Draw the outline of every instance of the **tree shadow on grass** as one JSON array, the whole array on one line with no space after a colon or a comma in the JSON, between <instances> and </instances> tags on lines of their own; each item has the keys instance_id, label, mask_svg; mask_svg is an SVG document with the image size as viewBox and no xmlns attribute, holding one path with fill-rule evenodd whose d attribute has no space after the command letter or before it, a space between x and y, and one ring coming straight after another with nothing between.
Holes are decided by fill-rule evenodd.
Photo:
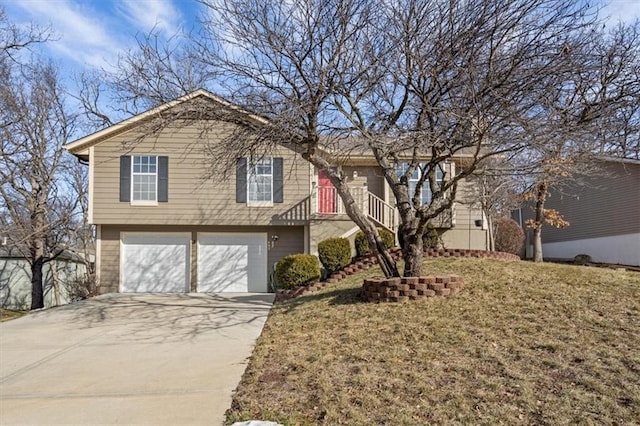
<instances>
[{"instance_id":1,"label":"tree shadow on grass","mask_svg":"<svg viewBox=\"0 0 640 426\"><path fill-rule=\"evenodd\" d=\"M348 305L354 305L366 303L361 297L361 287L348 287L346 288L331 288L320 290L319 292L311 293L287 301L282 304L287 313L303 305L316 302L324 302L331 306Z\"/></svg>"}]
</instances>

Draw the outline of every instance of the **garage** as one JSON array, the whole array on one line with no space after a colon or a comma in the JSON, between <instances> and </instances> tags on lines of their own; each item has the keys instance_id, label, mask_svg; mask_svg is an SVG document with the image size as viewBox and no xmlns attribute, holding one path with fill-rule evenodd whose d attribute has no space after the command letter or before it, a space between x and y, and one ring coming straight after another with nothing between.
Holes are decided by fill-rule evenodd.
<instances>
[{"instance_id":1,"label":"garage","mask_svg":"<svg viewBox=\"0 0 640 426\"><path fill-rule=\"evenodd\" d=\"M197 292L268 292L267 273L267 233L199 233L198 238L198 264L197 269L198 281Z\"/></svg>"},{"instance_id":2,"label":"garage","mask_svg":"<svg viewBox=\"0 0 640 426\"><path fill-rule=\"evenodd\" d=\"M191 233L168 233L164 234L152 233L121 233L121 282L120 292L144 293L148 292L161 293L184 293L190 291L190 251Z\"/></svg>"}]
</instances>

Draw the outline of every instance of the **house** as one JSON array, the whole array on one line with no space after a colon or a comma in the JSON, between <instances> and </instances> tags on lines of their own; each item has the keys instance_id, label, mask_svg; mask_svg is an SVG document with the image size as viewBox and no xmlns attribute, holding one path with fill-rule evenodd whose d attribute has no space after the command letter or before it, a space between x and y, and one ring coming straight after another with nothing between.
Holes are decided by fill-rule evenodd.
<instances>
[{"instance_id":1,"label":"house","mask_svg":"<svg viewBox=\"0 0 640 426\"><path fill-rule=\"evenodd\" d=\"M542 232L543 254L545 258L557 260L572 260L577 254L587 254L596 262L640 266L640 160L615 158L601 158L599 162L599 173L580 179L580 185L573 185L560 192L552 190L545 204L545 208L557 210L571 224L565 228L544 227ZM531 208L522 208L511 216L522 225L535 216ZM525 247L527 257L532 257L533 248L532 231L528 229Z\"/></svg>"},{"instance_id":2,"label":"house","mask_svg":"<svg viewBox=\"0 0 640 426\"><path fill-rule=\"evenodd\" d=\"M233 176L214 175L208 178L207 147L225 144L225 137L244 124L220 120L206 123L209 131L204 134L197 120L170 124L151 134L147 130L154 119L174 109L187 107L196 102L209 108L243 114L246 122L262 120L203 90L199 90L183 97L68 144L65 148L89 166L89 221L97 227L97 271L101 292L268 292L270 272L277 261L290 253L316 253L318 242L329 237L354 237L358 229L343 212L342 204L330 182L290 147L279 145L274 151L256 158L238 157ZM373 220L391 230L396 230L396 212L388 186L371 157L354 155L343 168L351 178L354 196ZM459 204L439 222L446 247L486 249L487 240L483 216L476 208ZM455 162L443 165L450 172L455 172Z\"/></svg>"},{"instance_id":3,"label":"house","mask_svg":"<svg viewBox=\"0 0 640 426\"><path fill-rule=\"evenodd\" d=\"M7 244L0 246L0 307L10 309L29 309L31 305L31 271L29 262L20 251ZM74 288L86 275L86 266L79 255L65 251L54 260L44 264L43 269L44 307L50 307L70 303Z\"/></svg>"}]
</instances>

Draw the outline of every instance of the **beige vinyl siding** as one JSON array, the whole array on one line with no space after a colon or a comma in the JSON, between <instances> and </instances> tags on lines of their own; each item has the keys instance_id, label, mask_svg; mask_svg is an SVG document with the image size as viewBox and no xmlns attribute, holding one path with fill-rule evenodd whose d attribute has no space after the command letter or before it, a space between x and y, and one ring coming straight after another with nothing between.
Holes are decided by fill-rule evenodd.
<instances>
[{"instance_id":1,"label":"beige vinyl siding","mask_svg":"<svg viewBox=\"0 0 640 426\"><path fill-rule=\"evenodd\" d=\"M542 233L543 242L548 243L629 234L640 233L640 164L609 162L602 164L603 170L596 176L586 179L585 185L564 190L565 194L561 195L556 191L552 191L546 203L545 208L558 210L570 224L568 228L561 229L545 226ZM534 217L532 209L524 207L523 212L523 220Z\"/></svg>"},{"instance_id":2,"label":"beige vinyl siding","mask_svg":"<svg viewBox=\"0 0 640 426\"><path fill-rule=\"evenodd\" d=\"M488 246L487 224L477 199L473 183L465 179L461 179L458 184L456 199L453 209L454 210L455 222L454 226L444 232L443 238L444 246L451 249L466 249L487 250ZM476 225L477 220L481 221L481 226Z\"/></svg>"},{"instance_id":3,"label":"beige vinyl siding","mask_svg":"<svg viewBox=\"0 0 640 426\"><path fill-rule=\"evenodd\" d=\"M100 278L99 287L100 293L107 293L118 292L119 286L120 262L120 229L108 226L101 226L100 254L99 273Z\"/></svg>"},{"instance_id":4,"label":"beige vinyl siding","mask_svg":"<svg viewBox=\"0 0 640 426\"><path fill-rule=\"evenodd\" d=\"M458 183L456 198L454 205L455 213L455 226L467 229L470 227L475 227L475 221L483 219L482 211L473 183L465 179L461 179Z\"/></svg>"},{"instance_id":5,"label":"beige vinyl siding","mask_svg":"<svg viewBox=\"0 0 640 426\"><path fill-rule=\"evenodd\" d=\"M384 182L384 177L380 168L376 166L343 166L344 173L348 176L353 176L353 172L356 171L358 178L364 178L366 179L368 191L382 199L385 197Z\"/></svg>"},{"instance_id":6,"label":"beige vinyl siding","mask_svg":"<svg viewBox=\"0 0 640 426\"><path fill-rule=\"evenodd\" d=\"M486 222L483 218L482 211L472 205L455 203L455 225L451 228L445 230L443 237L444 247L452 249L464 249L487 250L488 242L487 238ZM476 226L475 221L478 220L482 221L483 226Z\"/></svg>"},{"instance_id":7,"label":"beige vinyl siding","mask_svg":"<svg viewBox=\"0 0 640 426\"><path fill-rule=\"evenodd\" d=\"M121 232L149 232L166 233L191 232L192 247L191 252L191 290L195 291L197 287L197 260L196 245L198 233L218 233L267 232L268 258L268 273L270 273L274 263L289 254L304 253L304 226L264 226L260 227L246 226L174 226L168 225L164 226L154 225L150 226L128 225L102 225L102 232L101 249L102 255L100 267L101 271L100 293L119 292L120 266L120 238Z\"/></svg>"},{"instance_id":8,"label":"beige vinyl siding","mask_svg":"<svg viewBox=\"0 0 640 426\"><path fill-rule=\"evenodd\" d=\"M281 146L269 155L284 158L284 203L274 203L272 207L248 207L246 203L236 203L235 164L224 182L221 178L205 179L206 173L210 166L204 159L207 144L223 143L229 127L221 124L217 133L209 132L205 143L202 139L199 128L195 125L178 128L167 128L156 137L150 137L137 142L138 135L130 131L101 142L95 146L91 160L93 164L93 224L159 224L198 225L278 225L282 224L301 225L309 218L309 164L292 151ZM152 206L133 206L128 202L119 202L120 155L158 155L169 156L169 201Z\"/></svg>"},{"instance_id":9,"label":"beige vinyl siding","mask_svg":"<svg viewBox=\"0 0 640 426\"><path fill-rule=\"evenodd\" d=\"M356 224L349 219L346 215L337 215L329 216L325 217L320 216L321 218L311 220L309 227L310 245L310 253L317 255L318 253L318 243L326 239L340 237L357 228ZM351 235L355 235L356 231Z\"/></svg>"}]
</instances>

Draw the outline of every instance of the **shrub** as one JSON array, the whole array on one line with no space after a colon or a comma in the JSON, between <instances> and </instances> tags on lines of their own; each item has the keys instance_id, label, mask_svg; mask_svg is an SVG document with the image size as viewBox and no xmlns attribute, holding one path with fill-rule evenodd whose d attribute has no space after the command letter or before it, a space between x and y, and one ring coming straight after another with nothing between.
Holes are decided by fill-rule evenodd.
<instances>
[{"instance_id":1,"label":"shrub","mask_svg":"<svg viewBox=\"0 0 640 426\"><path fill-rule=\"evenodd\" d=\"M590 263L592 263L592 259L590 255L586 254L579 254L574 257L574 263L578 265L586 265Z\"/></svg>"},{"instance_id":2,"label":"shrub","mask_svg":"<svg viewBox=\"0 0 640 426\"><path fill-rule=\"evenodd\" d=\"M364 233L360 230L355 237L355 247L358 257L371 253L371 251ZM386 249L392 248L395 242L393 233L388 230L384 228L377 228L378 231Z\"/></svg>"},{"instance_id":3,"label":"shrub","mask_svg":"<svg viewBox=\"0 0 640 426\"><path fill-rule=\"evenodd\" d=\"M320 242L318 245L318 252L320 261L326 270L330 273L338 270L348 265L351 260L351 247L348 239L344 238L330 238Z\"/></svg>"},{"instance_id":4,"label":"shrub","mask_svg":"<svg viewBox=\"0 0 640 426\"><path fill-rule=\"evenodd\" d=\"M423 249L438 249L440 246L440 238L439 234L435 228L429 223L425 232L423 235Z\"/></svg>"},{"instance_id":5,"label":"shrub","mask_svg":"<svg viewBox=\"0 0 640 426\"><path fill-rule=\"evenodd\" d=\"M320 277L320 268L317 256L306 254L292 254L284 257L278 261L275 271L275 278L279 287L287 289L302 285L309 285L318 281Z\"/></svg>"},{"instance_id":6,"label":"shrub","mask_svg":"<svg viewBox=\"0 0 640 426\"><path fill-rule=\"evenodd\" d=\"M71 302L78 301L97 296L98 294L98 290L96 284L95 275L89 274L84 274L86 275L76 277L68 281L63 283L67 296Z\"/></svg>"},{"instance_id":7,"label":"shrub","mask_svg":"<svg viewBox=\"0 0 640 426\"><path fill-rule=\"evenodd\" d=\"M502 217L504 218L498 218L495 223L495 249L498 251L519 255L523 245L525 237L523 229L518 224L518 223L511 219Z\"/></svg>"}]
</instances>

